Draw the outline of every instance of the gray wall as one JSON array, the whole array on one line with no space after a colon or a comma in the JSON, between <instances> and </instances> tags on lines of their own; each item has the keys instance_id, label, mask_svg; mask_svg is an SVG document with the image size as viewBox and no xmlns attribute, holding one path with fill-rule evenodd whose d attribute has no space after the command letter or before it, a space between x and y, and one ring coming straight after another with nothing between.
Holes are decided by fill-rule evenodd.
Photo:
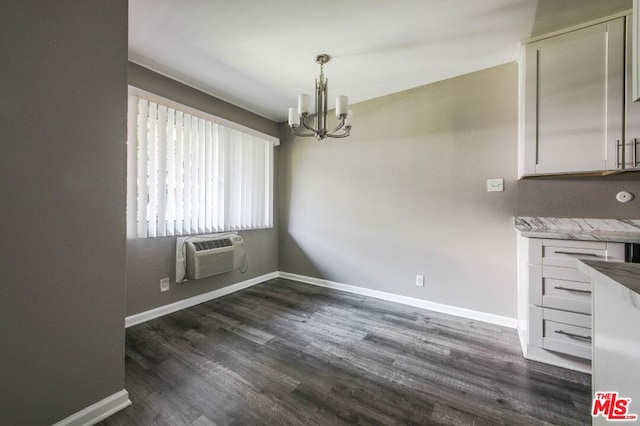
<instances>
[{"instance_id":1,"label":"gray wall","mask_svg":"<svg viewBox=\"0 0 640 426\"><path fill-rule=\"evenodd\" d=\"M288 135L287 125L282 126L280 205L280 270L514 318L516 314L516 239L513 224L517 198L517 64L505 65L353 105L355 115L352 136L347 139L318 141L310 138L294 138ZM487 178L505 178L506 192L486 193ZM426 275L426 287L414 286L416 273Z\"/></svg>"},{"instance_id":2,"label":"gray wall","mask_svg":"<svg viewBox=\"0 0 640 426\"><path fill-rule=\"evenodd\" d=\"M53 2L52 1L2 1L0 8L0 49L3 58L0 70L0 126L2 137L0 148L1 240L0 277L0 425L45 425L54 423L124 388L125 215L127 55L127 4L126 0Z\"/></svg>"},{"instance_id":3,"label":"gray wall","mask_svg":"<svg viewBox=\"0 0 640 426\"><path fill-rule=\"evenodd\" d=\"M581 178L568 176L557 178L527 179L518 182L518 203L517 214L523 216L609 218L640 219L640 173L628 173L614 176ZM630 202L624 203L619 202L614 198L619 191L627 191L635 194L636 198Z\"/></svg>"},{"instance_id":4,"label":"gray wall","mask_svg":"<svg viewBox=\"0 0 640 426\"><path fill-rule=\"evenodd\" d=\"M278 264L278 237L277 228L272 229L240 232L244 239L250 263L246 274L235 271L195 281L175 284L175 238L127 239L127 260L126 277L127 281L126 304L126 315L128 316L221 288L242 281L276 271ZM133 63L129 63L129 84L201 110L246 126L273 136L279 136L279 127L276 123L225 102ZM161 293L159 284L161 279L169 276L171 283L170 291ZM276 146L276 182L279 148ZM276 213L273 221L278 221Z\"/></svg>"}]
</instances>

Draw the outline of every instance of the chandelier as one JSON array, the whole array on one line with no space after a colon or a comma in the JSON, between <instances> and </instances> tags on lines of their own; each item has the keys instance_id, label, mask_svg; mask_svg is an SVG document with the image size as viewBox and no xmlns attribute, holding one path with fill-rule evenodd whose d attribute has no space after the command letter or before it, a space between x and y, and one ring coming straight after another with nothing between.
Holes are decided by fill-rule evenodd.
<instances>
[{"instance_id":1,"label":"chandelier","mask_svg":"<svg viewBox=\"0 0 640 426\"><path fill-rule=\"evenodd\" d=\"M339 123L334 129L327 130L327 95L328 81L324 78L323 65L330 61L330 56L326 54L321 54L316 57L316 63L320 64L320 75L315 84L316 90L315 102L316 106L315 113L311 113L311 97L307 94L300 94L298 97L298 103L297 110L295 107L289 108L289 115L288 122L293 135L297 136L308 137L313 136L320 140L327 137L334 138L343 138L349 136L353 114L348 108L348 97L343 95L336 96L336 102L335 113Z\"/></svg>"}]
</instances>

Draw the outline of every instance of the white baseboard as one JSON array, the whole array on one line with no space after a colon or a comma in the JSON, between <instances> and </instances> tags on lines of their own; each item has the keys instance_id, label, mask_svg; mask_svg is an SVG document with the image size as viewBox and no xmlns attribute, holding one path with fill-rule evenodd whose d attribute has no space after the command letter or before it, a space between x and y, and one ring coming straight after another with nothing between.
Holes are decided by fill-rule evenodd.
<instances>
[{"instance_id":1,"label":"white baseboard","mask_svg":"<svg viewBox=\"0 0 640 426\"><path fill-rule=\"evenodd\" d=\"M172 313L227 295L235 292L261 283L278 277L278 272L273 272L238 283L196 296L156 308L140 313L129 316L125 318L125 328L126 328Z\"/></svg>"},{"instance_id":2,"label":"white baseboard","mask_svg":"<svg viewBox=\"0 0 640 426\"><path fill-rule=\"evenodd\" d=\"M121 410L131 405L128 392L124 389L116 393L56 423L52 426L86 426L93 425L103 420Z\"/></svg>"},{"instance_id":3,"label":"white baseboard","mask_svg":"<svg viewBox=\"0 0 640 426\"><path fill-rule=\"evenodd\" d=\"M523 355L526 359L527 356L528 338L528 331L525 324L524 328L522 324L521 323L518 328L518 335L521 348Z\"/></svg>"},{"instance_id":4,"label":"white baseboard","mask_svg":"<svg viewBox=\"0 0 640 426\"><path fill-rule=\"evenodd\" d=\"M386 292L359 287L311 277L285 272L278 272L278 276L282 278L298 281L314 285L330 288L367 296L438 312L507 327L517 329L518 327L518 320L516 319L463 308L442 304L421 299L398 295Z\"/></svg>"},{"instance_id":5,"label":"white baseboard","mask_svg":"<svg viewBox=\"0 0 640 426\"><path fill-rule=\"evenodd\" d=\"M361 287L290 273L278 271L238 283L216 290L137 314L125 318L125 327L129 327L215 299L252 286L279 277L315 285L367 296L452 315L516 329L518 328L518 320L516 319L429 301Z\"/></svg>"}]
</instances>

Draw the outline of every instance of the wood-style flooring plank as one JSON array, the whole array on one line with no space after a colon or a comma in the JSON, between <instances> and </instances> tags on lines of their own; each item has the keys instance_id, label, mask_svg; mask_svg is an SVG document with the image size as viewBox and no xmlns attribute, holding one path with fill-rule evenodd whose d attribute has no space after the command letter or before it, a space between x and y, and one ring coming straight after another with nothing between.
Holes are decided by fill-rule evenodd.
<instances>
[{"instance_id":1,"label":"wood-style flooring plank","mask_svg":"<svg viewBox=\"0 0 640 426\"><path fill-rule=\"evenodd\" d=\"M125 386L134 405L101 422L101 426L124 425L330 425L353 424L380 425L573 425L590 424L591 387L589 375L526 360L522 356L516 332L511 329L357 295L281 279L277 279L128 329L126 335Z\"/></svg>"}]
</instances>

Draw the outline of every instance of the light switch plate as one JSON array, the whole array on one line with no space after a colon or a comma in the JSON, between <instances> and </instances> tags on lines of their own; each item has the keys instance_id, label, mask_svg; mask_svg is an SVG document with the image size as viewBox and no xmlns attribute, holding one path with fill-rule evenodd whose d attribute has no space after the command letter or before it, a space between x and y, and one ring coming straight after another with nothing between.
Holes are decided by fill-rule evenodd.
<instances>
[{"instance_id":1,"label":"light switch plate","mask_svg":"<svg viewBox=\"0 0 640 426\"><path fill-rule=\"evenodd\" d=\"M496 178L498 179L488 179L487 182L487 192L499 192L504 191L504 179L500 178Z\"/></svg>"}]
</instances>

